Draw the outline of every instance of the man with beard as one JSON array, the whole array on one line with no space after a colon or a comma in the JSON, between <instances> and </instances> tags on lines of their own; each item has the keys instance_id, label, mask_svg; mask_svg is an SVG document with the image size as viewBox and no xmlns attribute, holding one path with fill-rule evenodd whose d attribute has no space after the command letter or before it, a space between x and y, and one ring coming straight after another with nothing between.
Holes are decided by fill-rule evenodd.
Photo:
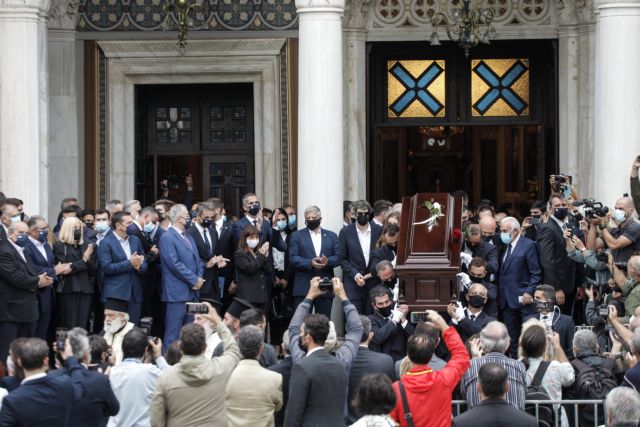
<instances>
[{"instance_id":1,"label":"man with beard","mask_svg":"<svg viewBox=\"0 0 640 427\"><path fill-rule=\"evenodd\" d=\"M106 341L112 348L117 364L122 361L122 345L123 339L127 332L133 329L134 324L129 321L129 317L127 313L127 302L122 300L112 299L107 299L104 312L104 332L103 336Z\"/></svg>"}]
</instances>

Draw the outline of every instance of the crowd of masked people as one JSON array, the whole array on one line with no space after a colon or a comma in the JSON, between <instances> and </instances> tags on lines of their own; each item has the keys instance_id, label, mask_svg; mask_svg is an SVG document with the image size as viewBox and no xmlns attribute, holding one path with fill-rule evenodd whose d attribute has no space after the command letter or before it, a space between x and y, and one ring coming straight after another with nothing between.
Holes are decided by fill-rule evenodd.
<instances>
[{"instance_id":1,"label":"crowd of masked people","mask_svg":"<svg viewBox=\"0 0 640 427\"><path fill-rule=\"evenodd\" d=\"M0 426L421 426L639 425L640 417L640 259L640 225L634 217L640 202L639 162L634 162L630 180L632 197L624 195L609 209L578 197L576 190L558 177L551 177L551 198L535 202L525 212L509 207L496 209L489 200L464 208L457 298L441 313L429 309L413 319L403 300L403 282L396 272L401 207L385 200L344 202L342 230L323 229L321 207L310 206L298 212L305 217L299 221L292 206L266 210L255 193L244 194L240 217L227 217L223 201L215 198L200 202L174 203L166 197L145 208L137 201L110 201L103 210L82 209L75 198L64 199L54 226L16 198L0 196ZM560 400L594 401L577 408ZM454 408L452 400L466 401Z\"/></svg>"}]
</instances>

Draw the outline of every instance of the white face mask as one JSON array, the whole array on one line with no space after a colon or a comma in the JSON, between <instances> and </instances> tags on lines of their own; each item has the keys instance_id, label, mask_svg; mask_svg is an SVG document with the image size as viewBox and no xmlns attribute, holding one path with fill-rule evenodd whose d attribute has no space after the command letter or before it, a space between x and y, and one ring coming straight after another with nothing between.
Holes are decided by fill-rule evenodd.
<instances>
[{"instance_id":1,"label":"white face mask","mask_svg":"<svg viewBox=\"0 0 640 427\"><path fill-rule=\"evenodd\" d=\"M259 242L259 239L247 239L247 243L248 247L252 249L256 248Z\"/></svg>"}]
</instances>

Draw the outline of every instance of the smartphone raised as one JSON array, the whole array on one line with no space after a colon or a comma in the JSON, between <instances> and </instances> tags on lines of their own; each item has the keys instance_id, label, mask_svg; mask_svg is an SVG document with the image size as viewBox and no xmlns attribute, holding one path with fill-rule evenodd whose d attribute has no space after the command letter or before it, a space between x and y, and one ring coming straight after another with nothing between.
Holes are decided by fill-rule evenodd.
<instances>
[{"instance_id":1,"label":"smartphone raised","mask_svg":"<svg viewBox=\"0 0 640 427\"><path fill-rule=\"evenodd\" d=\"M411 312L410 315L410 319L411 323L423 323L428 321L429 317L428 313L424 312Z\"/></svg>"},{"instance_id":2,"label":"smartphone raised","mask_svg":"<svg viewBox=\"0 0 640 427\"><path fill-rule=\"evenodd\" d=\"M204 303L192 302L187 302L186 304L185 302L186 308L186 313L189 314L204 314L208 313L208 309L206 305Z\"/></svg>"}]
</instances>

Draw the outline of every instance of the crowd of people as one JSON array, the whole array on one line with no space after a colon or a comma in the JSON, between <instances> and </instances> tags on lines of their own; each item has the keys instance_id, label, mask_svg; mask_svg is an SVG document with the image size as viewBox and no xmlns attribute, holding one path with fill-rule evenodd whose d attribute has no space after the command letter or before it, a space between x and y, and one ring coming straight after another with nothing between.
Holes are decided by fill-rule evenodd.
<instances>
[{"instance_id":1,"label":"crowd of people","mask_svg":"<svg viewBox=\"0 0 640 427\"><path fill-rule=\"evenodd\" d=\"M162 198L146 208L137 201L112 200L102 209L80 208L77 198L64 199L54 226L16 198L0 196L0 426L23 426L426 426L638 425L640 418L640 247L640 225L633 214L640 209L639 161L632 163L630 195L620 196L611 210L591 199L581 199L564 175L551 176L551 198L528 205L494 207L490 200L464 208L457 297L442 314L428 309L416 323L404 301L403 281L396 272L401 206L386 200L344 202L342 230L323 229L321 207L307 206L298 222L294 206L264 209L257 194L244 194L240 216L228 216L222 199L193 202L190 177L185 204L171 202L166 187ZM585 401L579 410L561 401Z\"/></svg>"}]
</instances>

